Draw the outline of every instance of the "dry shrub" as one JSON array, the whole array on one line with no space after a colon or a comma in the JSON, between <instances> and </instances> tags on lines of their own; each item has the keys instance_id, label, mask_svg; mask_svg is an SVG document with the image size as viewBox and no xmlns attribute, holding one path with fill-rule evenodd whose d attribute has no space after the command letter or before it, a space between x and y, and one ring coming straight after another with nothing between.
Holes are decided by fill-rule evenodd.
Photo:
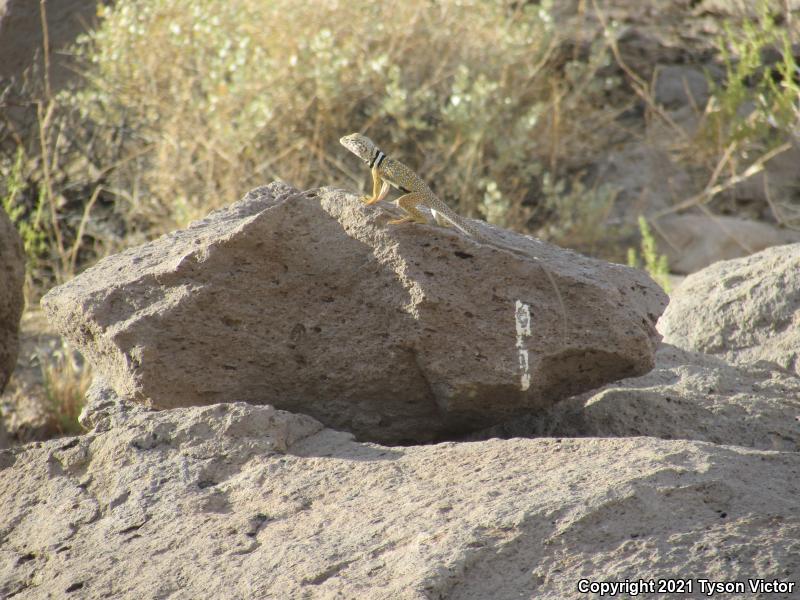
<instances>
[{"instance_id":1,"label":"dry shrub","mask_svg":"<svg viewBox=\"0 0 800 600\"><path fill-rule=\"evenodd\" d=\"M150 235L172 229L240 196L249 187L277 177L302 187L324 184L361 187L366 174L337 143L339 136L360 130L419 171L441 197L466 214L486 217L499 224L523 228L537 208L539 181L546 175L553 180L565 176L603 143L608 116L603 97L615 82L594 75L609 62L602 37L580 49L564 42L571 32L555 29L548 3L408 0L404 2L255 0L193 2L189 0L120 1L101 11L102 25L80 44L79 53L87 65L87 87L73 98L86 117L125 147L109 187L118 191L130 230L144 230ZM547 218L557 218L557 209L539 206Z\"/></svg>"},{"instance_id":2,"label":"dry shrub","mask_svg":"<svg viewBox=\"0 0 800 600\"><path fill-rule=\"evenodd\" d=\"M85 396L92 379L91 371L80 356L65 345L63 348L44 358L41 367L46 401L45 408L49 428L54 434L71 435L81 433L82 429L77 419L83 407Z\"/></svg>"}]
</instances>

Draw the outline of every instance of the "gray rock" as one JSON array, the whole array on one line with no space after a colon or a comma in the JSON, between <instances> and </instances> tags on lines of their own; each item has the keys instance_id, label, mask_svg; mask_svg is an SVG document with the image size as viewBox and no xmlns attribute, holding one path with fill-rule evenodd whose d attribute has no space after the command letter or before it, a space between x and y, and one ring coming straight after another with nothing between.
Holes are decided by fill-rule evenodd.
<instances>
[{"instance_id":1,"label":"gray rock","mask_svg":"<svg viewBox=\"0 0 800 600\"><path fill-rule=\"evenodd\" d=\"M42 24L39 4L25 0L0 0L0 54L3 58L0 62L0 78L7 81L12 78L20 78L25 70L31 67L37 58L41 62L42 44ZM75 77L75 65L70 52L59 52L72 43L78 35L86 30L96 13L96 2L92 0L48 0L46 7L51 68L50 79L57 90L68 80Z\"/></svg>"},{"instance_id":2,"label":"gray rock","mask_svg":"<svg viewBox=\"0 0 800 600\"><path fill-rule=\"evenodd\" d=\"M0 451L11 446L11 440L9 436L3 419L0 417Z\"/></svg>"},{"instance_id":3,"label":"gray rock","mask_svg":"<svg viewBox=\"0 0 800 600\"><path fill-rule=\"evenodd\" d=\"M449 599L574 598L579 579L614 581L675 577L733 581L757 577L797 582L800 577L800 454L762 451L687 441L665 441L652 438L515 440L393 448L354 442L349 435L325 429L310 418L237 403L154 412L135 406L114 413L107 431L35 444L0 453L0 596L23 600L78 597L82 599L197 598L290 598Z\"/></svg>"},{"instance_id":4,"label":"gray rock","mask_svg":"<svg viewBox=\"0 0 800 600\"><path fill-rule=\"evenodd\" d=\"M731 189L728 195L735 199L737 206L750 207L751 213L755 207L760 207L759 211L754 213L756 217L779 222L796 232L800 227L800 214L798 210L797 190L800 186L800 171L797 166L800 162L800 139L795 138L793 145L785 151L766 162L763 170L743 180ZM789 239L781 243L789 243Z\"/></svg>"},{"instance_id":5,"label":"gray rock","mask_svg":"<svg viewBox=\"0 0 800 600\"><path fill-rule=\"evenodd\" d=\"M598 180L620 192L614 210L614 220L635 222L635 215L647 212L641 206L653 210L667 208L674 203L676 197L688 197L693 191L692 179L686 167L672 158L667 150L654 143L638 140L632 140L613 148L601 156L597 157ZM664 139L671 132L665 131L658 131L651 136L656 140Z\"/></svg>"},{"instance_id":6,"label":"gray rock","mask_svg":"<svg viewBox=\"0 0 800 600\"><path fill-rule=\"evenodd\" d=\"M78 420L79 424L86 430L92 430L98 432L108 431L120 414L132 410L137 404L127 399L118 396L102 377L95 377L87 392Z\"/></svg>"},{"instance_id":7,"label":"gray rock","mask_svg":"<svg viewBox=\"0 0 800 600\"><path fill-rule=\"evenodd\" d=\"M670 65L659 67L656 71L656 76L654 88L654 98L656 102L670 108L675 108L686 105L694 106L702 111L710 95L708 82L705 74L699 69L683 65Z\"/></svg>"},{"instance_id":8,"label":"gray rock","mask_svg":"<svg viewBox=\"0 0 800 600\"><path fill-rule=\"evenodd\" d=\"M640 271L591 259L529 238L476 223L489 242L477 243L448 229L431 226L387 226L383 207L366 207L353 196L330 188L303 192L275 182L184 230L106 259L73 280L51 291L41 302L55 327L76 345L117 394L161 408L241 400L306 413L335 428L354 432L363 439L394 442L424 441L489 426L515 415L548 407L557 400L651 368L659 336L653 327L667 300L659 287ZM550 272L564 302L564 315L546 269Z\"/></svg>"},{"instance_id":9,"label":"gray rock","mask_svg":"<svg viewBox=\"0 0 800 600\"><path fill-rule=\"evenodd\" d=\"M751 365L763 362L772 367L777 366L795 375L800 375L800 243L769 248L747 257L716 263L690 276L673 293L670 305L658 324L666 342L685 349L717 356L734 364Z\"/></svg>"},{"instance_id":10,"label":"gray rock","mask_svg":"<svg viewBox=\"0 0 800 600\"><path fill-rule=\"evenodd\" d=\"M23 288L24 284L25 262L23 247L20 237L4 210L0 206L0 283L0 353L0 392L1 394L15 367L19 348L19 326L24 304Z\"/></svg>"},{"instance_id":11,"label":"gray rock","mask_svg":"<svg viewBox=\"0 0 800 600\"><path fill-rule=\"evenodd\" d=\"M659 245L659 250L667 256L671 272L683 274L692 273L721 260L728 260L748 255L770 247L800 241L800 232L779 228L770 224L736 217L687 214L664 217L656 221L654 229Z\"/></svg>"}]
</instances>

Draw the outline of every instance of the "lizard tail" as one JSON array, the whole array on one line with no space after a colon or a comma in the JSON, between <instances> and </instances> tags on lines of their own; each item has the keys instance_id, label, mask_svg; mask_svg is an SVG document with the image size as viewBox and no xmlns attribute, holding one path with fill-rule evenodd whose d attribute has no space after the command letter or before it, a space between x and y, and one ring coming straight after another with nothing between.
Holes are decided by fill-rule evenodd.
<instances>
[{"instance_id":1,"label":"lizard tail","mask_svg":"<svg viewBox=\"0 0 800 600\"><path fill-rule=\"evenodd\" d=\"M554 278L547 267L546 267L540 263L539 265L542 269L549 281L556 295L559 305L561 313L563 330L562 333L562 344L566 345L568 324L566 310L560 290Z\"/></svg>"},{"instance_id":2,"label":"lizard tail","mask_svg":"<svg viewBox=\"0 0 800 600\"><path fill-rule=\"evenodd\" d=\"M458 217L449 215L442 211L438 211L434 209L430 209L436 222L441 226L450 226L454 227L469 237L478 237L477 231L468 225Z\"/></svg>"}]
</instances>

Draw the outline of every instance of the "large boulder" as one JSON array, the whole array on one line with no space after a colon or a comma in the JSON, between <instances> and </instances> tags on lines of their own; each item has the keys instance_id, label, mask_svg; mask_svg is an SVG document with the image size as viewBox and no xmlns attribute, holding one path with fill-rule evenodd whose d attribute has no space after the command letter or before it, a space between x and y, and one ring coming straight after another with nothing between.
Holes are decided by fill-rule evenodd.
<instances>
[{"instance_id":1,"label":"large boulder","mask_svg":"<svg viewBox=\"0 0 800 600\"><path fill-rule=\"evenodd\" d=\"M15 367L19 348L19 325L24 306L23 288L24 284L25 264L24 252L22 242L16 230L4 210L0 207L0 392L1 394Z\"/></svg>"},{"instance_id":2,"label":"large boulder","mask_svg":"<svg viewBox=\"0 0 800 600\"><path fill-rule=\"evenodd\" d=\"M363 439L391 442L424 441L491 425L514 415L545 408L560 399L651 368L659 337L654 326L668 299L642 271L587 258L532 239L478 224L485 240L479 243L449 229L427 225L387 226L383 207L366 207L353 195L330 189L301 192L278 182L255 190L241 201L171 235L108 258L43 298L43 306L58 330L74 343L118 394L162 408L243 400L308 414L333 427L354 432Z\"/></svg>"},{"instance_id":3,"label":"large boulder","mask_svg":"<svg viewBox=\"0 0 800 600\"><path fill-rule=\"evenodd\" d=\"M746 257L714 264L688 277L673 294L670 305L659 322L659 328L664 335L664 341L685 349L717 356L735 364L747 365L762 362L774 364L796 375L800 375L800 243L769 248Z\"/></svg>"},{"instance_id":4,"label":"large boulder","mask_svg":"<svg viewBox=\"0 0 800 600\"><path fill-rule=\"evenodd\" d=\"M523 439L391 448L357 442L306 417L239 403L151 412L141 407L124 407L110 398L93 414L96 430L78 438L54 440L0 453L0 596L23 600L46 598L289 598L449 599L577 598L579 581L658 581L670 578L691 579L693 598L704 597L699 579L743 582L751 598L748 579L778 580L787 592L762 597L796 598L800 561L800 454L641 437L622 439ZM637 597L688 597L648 592Z\"/></svg>"}]
</instances>

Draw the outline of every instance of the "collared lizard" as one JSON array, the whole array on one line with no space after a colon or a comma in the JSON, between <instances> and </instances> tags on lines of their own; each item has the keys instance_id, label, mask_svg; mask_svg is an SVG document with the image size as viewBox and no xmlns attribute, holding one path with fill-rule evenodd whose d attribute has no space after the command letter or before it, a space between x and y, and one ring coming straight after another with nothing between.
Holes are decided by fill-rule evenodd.
<instances>
[{"instance_id":1,"label":"collared lizard","mask_svg":"<svg viewBox=\"0 0 800 600\"><path fill-rule=\"evenodd\" d=\"M519 249L489 240L472 224L449 208L411 168L401 162L388 157L370 138L358 133L354 133L343 137L339 140L342 145L366 163L371 170L373 185L372 196L365 196L360 199L368 206L386 198L391 186L404 193L397 201L400 207L407 213L406 217L389 221L389 224L399 224L411 222L427 224L425 216L416 208L418 204L422 204L430 209L437 223L443 226L451 225L474 240L478 245L482 244L526 258L539 259ZM566 339L566 310L558 287L553 277L547 268L540 264L552 287L556 294L564 322L564 334Z\"/></svg>"},{"instance_id":2,"label":"collared lizard","mask_svg":"<svg viewBox=\"0 0 800 600\"><path fill-rule=\"evenodd\" d=\"M339 139L342 145L369 165L373 181L373 192L371 197L362 197L365 204L371 205L384 199L392 186L405 194L398 199L399 206L407 213L406 217L390 221L389 224L399 224L408 222L427 223L427 219L416 207L419 203L427 206L431 211L438 224L443 226L452 225L467 235L478 239L482 238L476 228L468 223L451 209L433 193L429 186L408 166L389 157L378 148L371 139L361 134L355 133Z\"/></svg>"}]
</instances>

